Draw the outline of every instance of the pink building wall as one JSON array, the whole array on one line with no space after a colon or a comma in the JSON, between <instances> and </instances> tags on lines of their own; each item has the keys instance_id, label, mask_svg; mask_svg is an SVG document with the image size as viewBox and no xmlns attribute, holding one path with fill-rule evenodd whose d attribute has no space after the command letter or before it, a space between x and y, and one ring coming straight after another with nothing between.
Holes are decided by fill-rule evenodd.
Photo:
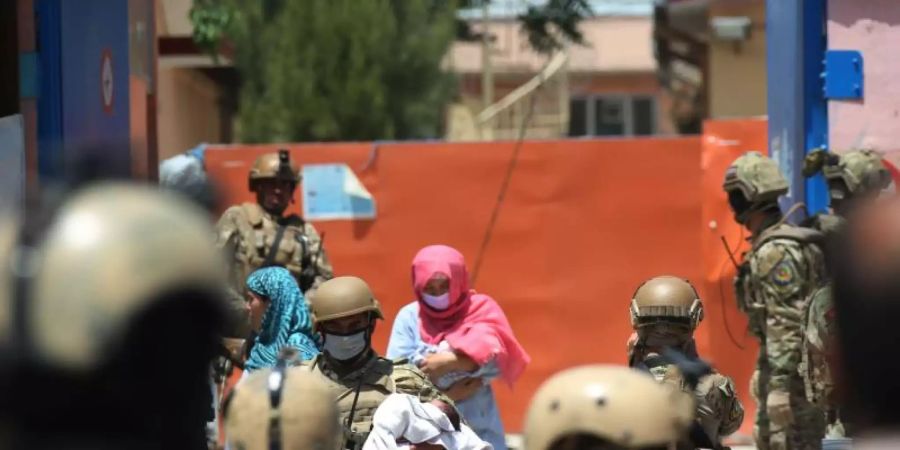
<instances>
[{"instance_id":1,"label":"pink building wall","mask_svg":"<svg viewBox=\"0 0 900 450\"><path fill-rule=\"evenodd\" d=\"M829 141L831 149L840 152L852 147L869 147L884 153L886 158L896 166L900 167L900 58L897 51L897 45L900 41L900 4L895 0L828 0L828 49L833 50L857 50L862 53L864 62L864 97L862 101L831 101L829 105Z\"/></svg>"}]
</instances>

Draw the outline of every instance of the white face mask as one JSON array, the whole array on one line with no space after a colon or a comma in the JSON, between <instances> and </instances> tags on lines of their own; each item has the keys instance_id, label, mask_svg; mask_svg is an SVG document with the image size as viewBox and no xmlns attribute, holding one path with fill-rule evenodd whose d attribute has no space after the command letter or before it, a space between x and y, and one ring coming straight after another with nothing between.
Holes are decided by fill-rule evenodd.
<instances>
[{"instance_id":1,"label":"white face mask","mask_svg":"<svg viewBox=\"0 0 900 450\"><path fill-rule=\"evenodd\" d=\"M438 310L446 310L450 305L450 301L449 292L439 296L432 296L422 292L422 298L425 303L432 308Z\"/></svg>"},{"instance_id":2,"label":"white face mask","mask_svg":"<svg viewBox=\"0 0 900 450\"><path fill-rule=\"evenodd\" d=\"M349 335L341 335L325 334L325 338L323 348L324 352L333 358L342 361L349 360L362 353L367 348L366 329L357 333Z\"/></svg>"}]
</instances>

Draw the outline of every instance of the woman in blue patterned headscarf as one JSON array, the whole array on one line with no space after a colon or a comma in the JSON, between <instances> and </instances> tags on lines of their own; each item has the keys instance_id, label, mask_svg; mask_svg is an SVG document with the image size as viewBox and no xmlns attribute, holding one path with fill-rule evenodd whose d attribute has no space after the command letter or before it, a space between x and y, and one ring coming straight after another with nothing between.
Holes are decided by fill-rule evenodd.
<instances>
[{"instance_id":1,"label":"woman in blue patterned headscarf","mask_svg":"<svg viewBox=\"0 0 900 450\"><path fill-rule=\"evenodd\" d=\"M251 312L258 311L261 315L261 320L257 317L254 324L258 333L253 342L248 359L245 364L245 370L249 371L274 366L282 349L287 346L297 349L301 358L305 360L314 358L320 351L312 330L312 321L307 304L295 280L289 271L281 267L267 267L252 272L247 280L247 286L251 292Z\"/></svg>"}]
</instances>

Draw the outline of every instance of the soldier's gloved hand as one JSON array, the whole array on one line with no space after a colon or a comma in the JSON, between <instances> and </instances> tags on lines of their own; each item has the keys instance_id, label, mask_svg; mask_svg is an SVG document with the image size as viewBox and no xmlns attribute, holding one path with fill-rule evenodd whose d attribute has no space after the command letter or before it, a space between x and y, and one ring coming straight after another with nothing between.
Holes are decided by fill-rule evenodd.
<instances>
[{"instance_id":1,"label":"soldier's gloved hand","mask_svg":"<svg viewBox=\"0 0 900 450\"><path fill-rule=\"evenodd\" d=\"M767 414L771 423L779 428L785 428L794 422L793 414L790 403L790 395L787 391L781 390L773 390L768 393L766 404Z\"/></svg>"}]
</instances>

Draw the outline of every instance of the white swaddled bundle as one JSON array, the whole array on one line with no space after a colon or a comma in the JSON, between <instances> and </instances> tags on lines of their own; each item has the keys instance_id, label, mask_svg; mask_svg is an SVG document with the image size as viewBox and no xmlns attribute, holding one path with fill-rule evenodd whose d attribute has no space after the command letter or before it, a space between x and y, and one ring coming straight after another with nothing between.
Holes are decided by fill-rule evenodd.
<instances>
[{"instance_id":1,"label":"white swaddled bundle","mask_svg":"<svg viewBox=\"0 0 900 450\"><path fill-rule=\"evenodd\" d=\"M492 446L478 437L466 424L460 424L460 431L456 431L448 416L435 405L423 403L413 396L406 394L392 394L386 398L376 411L373 418L373 427L364 445L362 450L395 450L408 448L410 444L419 444L426 443L440 445L449 450L492 450Z\"/></svg>"}]
</instances>

